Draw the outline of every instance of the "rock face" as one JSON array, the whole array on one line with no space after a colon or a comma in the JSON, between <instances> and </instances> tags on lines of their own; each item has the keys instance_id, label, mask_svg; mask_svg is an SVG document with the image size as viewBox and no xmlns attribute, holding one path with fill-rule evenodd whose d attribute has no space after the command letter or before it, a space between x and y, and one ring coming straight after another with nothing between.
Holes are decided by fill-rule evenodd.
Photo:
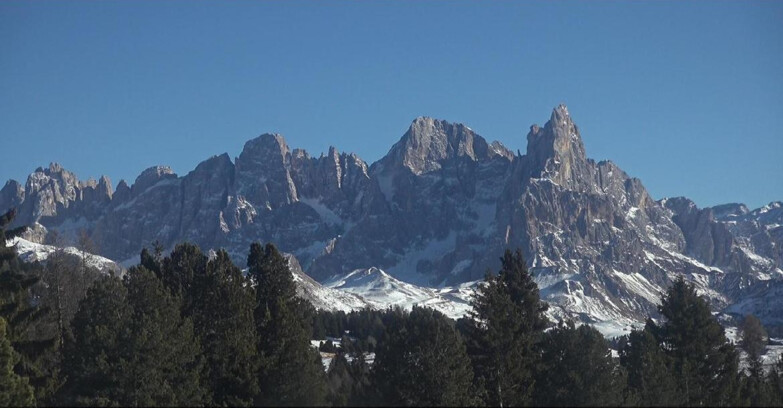
<instances>
[{"instance_id":1,"label":"rock face","mask_svg":"<svg viewBox=\"0 0 783 408\"><path fill-rule=\"evenodd\" d=\"M145 170L131 186L121 180L114 192L108 179L82 182L55 163L31 174L24 187L10 180L0 192L0 209L19 207L18 223L38 223L67 237L85 229L98 245L100 254L114 260L134 262L141 248L158 241L168 248L181 241L192 241L206 249L224 247L242 265L251 241L272 241L299 260L304 271L319 282L332 281L361 269L380 268L396 280L423 286L440 287L474 281L499 266L498 256L507 248L522 248L554 317L571 317L587 322L634 322L656 314L655 301L675 276L685 274L718 307L755 304L783 280L783 209L780 202L752 211L739 203L701 209L685 197L654 201L639 180L629 176L610 161L596 162L587 158L581 136L565 105L556 107L544 126L531 125L525 155L516 155L498 142L489 143L467 126L424 117L417 118L386 156L369 166L357 156L330 148L327 154L313 157L303 150L290 148L280 134L264 134L248 142L234 162L226 154L212 157L181 178L162 165Z\"/></svg>"}]
</instances>

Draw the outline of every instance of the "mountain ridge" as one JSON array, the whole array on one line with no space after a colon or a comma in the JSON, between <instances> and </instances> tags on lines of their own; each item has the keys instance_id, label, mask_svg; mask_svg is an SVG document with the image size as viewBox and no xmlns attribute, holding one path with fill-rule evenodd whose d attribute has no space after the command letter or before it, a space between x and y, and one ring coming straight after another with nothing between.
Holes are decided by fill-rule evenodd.
<instances>
[{"instance_id":1,"label":"mountain ridge","mask_svg":"<svg viewBox=\"0 0 783 408\"><path fill-rule=\"evenodd\" d=\"M136 257L140 249L158 240L168 249L180 241L192 241L206 249L224 247L240 265L251 241L273 241L300 261L304 271L321 283L363 269L380 268L394 278L421 286L442 287L481 279L486 271L498 269L498 256L507 248L521 248L546 300L554 304L555 317L570 317L584 321L637 320L656 313L654 296L678 274L687 275L720 310L758 293L774 293L766 288L783 279L783 209L778 201L753 211L738 203L700 209L687 198L653 200L639 179L631 177L610 160L597 162L587 157L581 135L566 106L555 107L545 126L531 125L525 155L515 155L499 142L489 142L469 127L427 117L416 118L386 156L369 165L355 154L340 153L335 147L315 158L302 149L291 149L280 134L264 134L248 141L233 162L227 154L212 156L181 177L164 165L145 169L130 187L123 180L113 192L108 178L84 182L55 163L30 175L25 185L9 180L0 192L0 210L18 205L17 224L38 223L66 237L84 229L101 247L98 253L120 262Z\"/></svg>"}]
</instances>

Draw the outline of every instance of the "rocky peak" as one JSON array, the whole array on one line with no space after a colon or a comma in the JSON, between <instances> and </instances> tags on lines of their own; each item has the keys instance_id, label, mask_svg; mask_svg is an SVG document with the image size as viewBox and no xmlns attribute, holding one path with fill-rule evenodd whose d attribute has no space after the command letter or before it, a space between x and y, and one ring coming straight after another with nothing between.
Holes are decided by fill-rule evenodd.
<instances>
[{"instance_id":1,"label":"rocky peak","mask_svg":"<svg viewBox=\"0 0 783 408\"><path fill-rule=\"evenodd\" d=\"M55 162L50 162L49 168L48 169L50 173L60 173L64 171L64 169L59 163Z\"/></svg>"},{"instance_id":2,"label":"rocky peak","mask_svg":"<svg viewBox=\"0 0 783 408\"><path fill-rule=\"evenodd\" d=\"M530 176L534 178L548 178L558 184L571 188L576 188L589 179L589 171L584 146L578 128L573 122L566 106L561 104L553 110L550 119L543 128L535 124L531 126L527 138L527 156L530 167Z\"/></svg>"},{"instance_id":3,"label":"rocky peak","mask_svg":"<svg viewBox=\"0 0 783 408\"><path fill-rule=\"evenodd\" d=\"M97 188L98 181L91 177L84 181L79 181L78 184L79 188L83 190L88 188L93 189Z\"/></svg>"},{"instance_id":4,"label":"rocky peak","mask_svg":"<svg viewBox=\"0 0 783 408\"><path fill-rule=\"evenodd\" d=\"M686 197L674 197L672 198L666 198L661 200L660 203L664 206L672 211L676 215L687 215L696 213L700 210L696 204L691 200Z\"/></svg>"},{"instance_id":5,"label":"rocky peak","mask_svg":"<svg viewBox=\"0 0 783 408\"><path fill-rule=\"evenodd\" d=\"M268 160L272 163L278 163L287 162L290 154L290 150L283 136L279 134L266 133L246 142L240 155L239 159L243 161L252 160Z\"/></svg>"},{"instance_id":6,"label":"rocky peak","mask_svg":"<svg viewBox=\"0 0 783 408\"><path fill-rule=\"evenodd\" d=\"M103 196L107 196L111 200L113 193L111 180L106 176L104 175L99 179L97 189L99 194Z\"/></svg>"},{"instance_id":7,"label":"rocky peak","mask_svg":"<svg viewBox=\"0 0 783 408\"><path fill-rule=\"evenodd\" d=\"M220 155L215 155L199 163L196 167L191 173L217 173L215 172L223 173L232 170L233 164L228 153L224 153Z\"/></svg>"},{"instance_id":8,"label":"rocky peak","mask_svg":"<svg viewBox=\"0 0 783 408\"><path fill-rule=\"evenodd\" d=\"M86 181L79 182L79 197L81 201L81 209L85 216L90 218L99 216L102 212L103 208L111 202L112 198L112 191L111 182L105 175L98 180L90 178Z\"/></svg>"},{"instance_id":9,"label":"rocky peak","mask_svg":"<svg viewBox=\"0 0 783 408\"><path fill-rule=\"evenodd\" d=\"M408 168L415 174L419 174L440 169L441 161L456 157L468 157L473 160L489 158L489 147L485 139L475 133L468 127L462 124L453 124L446 121L434 119L429 117L419 117L413 121L407 132L391 149L387 156L395 162Z\"/></svg>"},{"instance_id":10,"label":"rocky peak","mask_svg":"<svg viewBox=\"0 0 783 408\"><path fill-rule=\"evenodd\" d=\"M76 201L79 194L79 180L74 174L64 169L60 164L52 162L47 169L39 168L28 177L25 187L25 204L29 207L21 213L29 215L30 219L20 219L19 223L29 223L37 221L44 216L53 216L57 214L59 208L68 208L72 202Z\"/></svg>"},{"instance_id":11,"label":"rocky peak","mask_svg":"<svg viewBox=\"0 0 783 408\"><path fill-rule=\"evenodd\" d=\"M292 156L291 151L281 135L266 133L245 143L243 150L240 155L235 161L236 183L236 192L244 197L257 208L266 208L271 209L298 201L297 190L290 171ZM306 152L296 152L301 157L306 156Z\"/></svg>"},{"instance_id":12,"label":"rocky peak","mask_svg":"<svg viewBox=\"0 0 783 408\"><path fill-rule=\"evenodd\" d=\"M159 166L153 166L144 170L136 179L131 189L133 196L137 196L162 180L167 179L176 179L177 177L176 173L168 166L157 165Z\"/></svg>"},{"instance_id":13,"label":"rocky peak","mask_svg":"<svg viewBox=\"0 0 783 408\"><path fill-rule=\"evenodd\" d=\"M493 141L489 146L489 151L490 155L495 155L503 157L511 161L514 157L514 153L499 141Z\"/></svg>"},{"instance_id":14,"label":"rocky peak","mask_svg":"<svg viewBox=\"0 0 783 408\"><path fill-rule=\"evenodd\" d=\"M10 208L15 207L22 203L24 200L24 188L17 180L8 180L0 191L0 213L4 212Z\"/></svg>"},{"instance_id":15,"label":"rocky peak","mask_svg":"<svg viewBox=\"0 0 783 408\"><path fill-rule=\"evenodd\" d=\"M131 189L125 180L121 179L118 184L116 190L113 195L113 203L118 204L116 203L121 203L125 202L130 199L131 195Z\"/></svg>"},{"instance_id":16,"label":"rocky peak","mask_svg":"<svg viewBox=\"0 0 783 408\"><path fill-rule=\"evenodd\" d=\"M732 217L737 217L742 216L749 213L750 211L746 205L739 203L730 203L712 207L713 211L715 214L716 218L721 219Z\"/></svg>"}]
</instances>

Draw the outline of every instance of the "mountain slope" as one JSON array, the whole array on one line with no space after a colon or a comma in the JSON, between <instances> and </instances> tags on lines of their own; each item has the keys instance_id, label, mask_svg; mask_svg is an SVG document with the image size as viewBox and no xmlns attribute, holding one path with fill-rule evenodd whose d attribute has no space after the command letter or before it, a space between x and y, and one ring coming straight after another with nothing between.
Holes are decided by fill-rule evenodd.
<instances>
[{"instance_id":1,"label":"mountain slope","mask_svg":"<svg viewBox=\"0 0 783 408\"><path fill-rule=\"evenodd\" d=\"M107 178L83 182L57 164L35 170L24 185L10 180L0 192L0 210L18 205L17 224L39 223L66 238L84 229L100 246L102 255L119 261L135 258L141 248L159 240L167 249L182 241L192 241L205 249L223 247L241 264L251 241L272 241L302 262L302 269L316 281L300 276L313 292L334 289L334 282L345 281L341 296L350 291L359 297L324 296L344 310L365 303L383 304L398 295L407 304L443 297L441 291L481 279L486 271L499 268L498 258L506 248L521 248L555 318L575 318L583 322L629 324L657 314L655 304L660 294L680 273L695 283L717 309L743 304L762 304L783 279L783 210L780 202L752 211L737 203L702 210L687 198L652 199L642 184L611 162L588 159L580 133L565 105L556 107L544 126L531 125L524 155L515 154L498 142L490 142L466 126L426 117L417 118L388 154L370 166L355 155L331 149L317 158L300 149L291 149L280 134L265 134L247 142L241 154L232 161L226 154L212 157L181 178L163 165L144 170L131 186L121 180L114 192ZM372 286L347 285L364 273L372 277ZM318 288L315 281L328 282L328 288ZM780 308L765 313L771 319Z\"/></svg>"}]
</instances>

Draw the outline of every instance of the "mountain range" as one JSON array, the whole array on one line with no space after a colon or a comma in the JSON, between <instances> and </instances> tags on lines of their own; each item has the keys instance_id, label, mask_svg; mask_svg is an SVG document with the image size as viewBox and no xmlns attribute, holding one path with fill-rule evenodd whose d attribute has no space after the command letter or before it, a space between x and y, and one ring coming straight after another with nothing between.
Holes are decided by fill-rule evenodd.
<instances>
[{"instance_id":1,"label":"mountain range","mask_svg":"<svg viewBox=\"0 0 783 408\"><path fill-rule=\"evenodd\" d=\"M657 315L656 306L662 292L679 274L694 282L717 310L738 314L753 312L768 324L781 324L783 306L777 293L783 293L783 203L777 201L753 211L740 203L701 208L685 197L652 199L640 180L629 176L613 162L588 159L580 133L567 108L560 104L543 126L530 126L525 154L515 153L498 142L489 142L467 126L426 117L416 118L399 141L381 159L370 165L354 154L342 153L333 147L316 158L302 149L291 149L280 134L264 134L247 142L239 156L232 160L227 154L210 157L184 176L178 176L166 165L145 169L132 184L120 180L115 190L107 177L83 181L56 163L35 170L24 184L10 179L0 191L0 211L17 207L16 225L33 225L24 238L43 245L55 235L73 241L83 230L97 245L97 254L125 265L137 262L139 251L157 241L169 250L178 242L191 241L206 249L226 248L237 263L243 265L251 241L271 241L288 254L301 272L297 281L307 283L310 293L329 293L324 302L344 310L368 305L381 307L386 298L401 296L402 302L436 303L458 315L465 310L467 288L499 266L499 257L506 248L521 249L554 319L569 318L597 325L626 326Z\"/></svg>"}]
</instances>

